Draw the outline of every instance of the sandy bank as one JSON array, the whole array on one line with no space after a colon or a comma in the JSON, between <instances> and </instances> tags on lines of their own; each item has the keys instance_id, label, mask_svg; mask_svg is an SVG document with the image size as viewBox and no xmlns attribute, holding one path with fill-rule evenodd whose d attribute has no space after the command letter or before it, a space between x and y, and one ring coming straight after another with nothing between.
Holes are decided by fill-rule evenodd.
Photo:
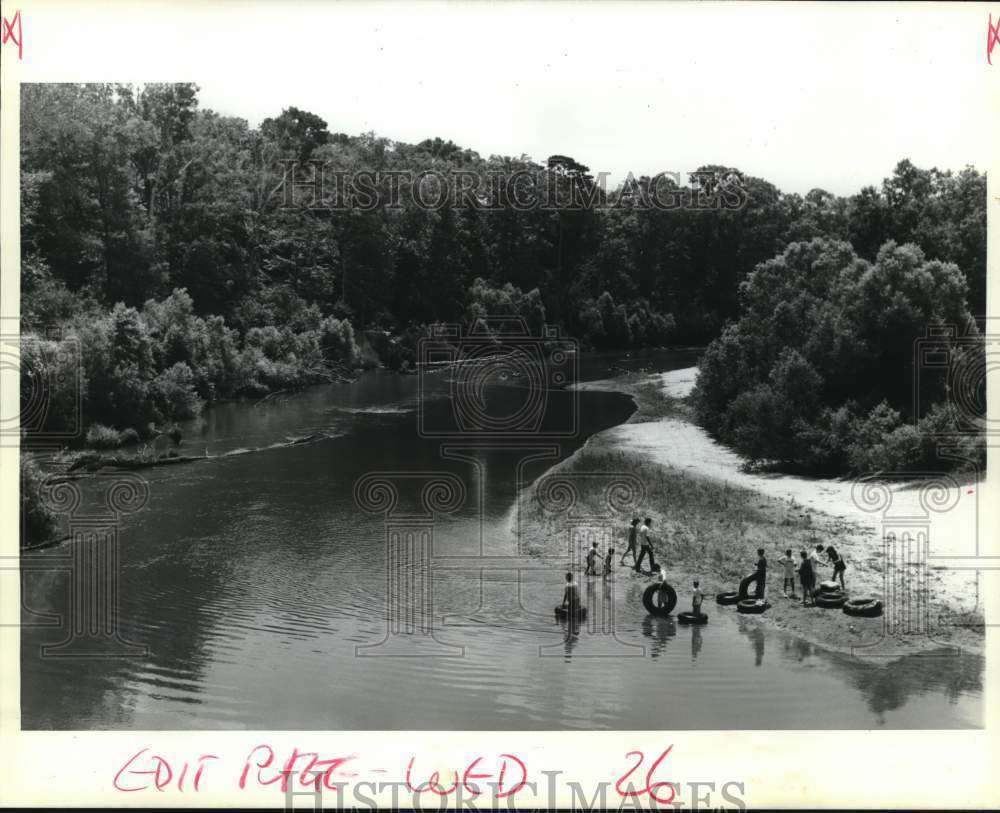
<instances>
[{"instance_id":1,"label":"sandy bank","mask_svg":"<svg viewBox=\"0 0 1000 813\"><path fill-rule=\"evenodd\" d=\"M672 486L650 489L652 514L661 530L659 549L672 567L671 583L697 576L714 589L731 589L735 566L749 572L757 545L765 548L772 567L769 591L774 607L764 616L745 623L772 623L828 647L846 649L866 646L882 639L887 619L856 619L839 612L803 608L783 597L776 558L789 546L797 551L817 543L833 544L848 562L847 587L852 596L887 597L887 576L915 585L922 567L911 562L902 566L885 553L884 534L889 532L927 535L926 586L910 587L910 594L928 607L917 620L908 622L909 635L899 634L878 644L885 652L952 645L983 651L982 604L978 574L956 557L977 556L977 540L986 545L983 483L954 481L927 490L928 479L867 484L862 482L742 471L743 459L691 422L682 401L696 383L696 367L648 376L631 376L583 384L583 388L630 392L640 408L628 422L595 435L579 453L563 463L564 470L594 465L594 455L634 456L652 469L643 469L643 478L663 476L668 484L677 478L703 481L705 493L690 499L675 489L672 498L686 504L672 506L666 494ZM713 562L698 553L698 538L714 538ZM738 521L717 514L737 512ZM728 498L729 490L745 497ZM694 538L694 551L685 540Z\"/></svg>"}]
</instances>

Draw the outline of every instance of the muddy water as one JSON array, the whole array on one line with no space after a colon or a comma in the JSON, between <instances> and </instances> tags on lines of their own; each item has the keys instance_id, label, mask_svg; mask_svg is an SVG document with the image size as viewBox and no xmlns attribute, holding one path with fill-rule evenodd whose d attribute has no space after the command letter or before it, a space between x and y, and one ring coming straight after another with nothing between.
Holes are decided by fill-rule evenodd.
<instances>
[{"instance_id":1,"label":"muddy water","mask_svg":"<svg viewBox=\"0 0 1000 813\"><path fill-rule=\"evenodd\" d=\"M563 574L521 554L512 509L518 489L575 450L592 434L627 419L632 401L615 393L548 391L548 429L570 428L527 464L524 439L456 443L443 455L441 438L428 436L455 417L447 376L411 378L376 371L354 384L334 385L264 402L220 405L187 428L183 451L213 456L207 461L146 471L150 497L146 507L119 520L119 639L147 650L140 656L78 659L39 651L67 637L53 617L72 617L66 545L31 554L24 580L25 629L22 635L22 727L83 729L234 728L286 729L833 728L952 728L981 726L983 663L980 657L947 652L907 659L889 669L825 651L786 635L758 628L711 604L709 625L691 628L646 616L639 597L648 580L625 571L583 584L584 603L613 614L614 623L565 628L551 617ZM448 474L461 485L437 518L428 545L388 557L386 518L354 493L358 479L373 471L391 472L400 483L395 528L415 525L421 477ZM651 365L660 370L691 366L691 352L630 357L592 357L583 363L583 377L605 378L614 367ZM514 379L489 383L482 395L498 416L518 413L525 387ZM86 500L98 500L101 477L84 485ZM266 447L311 434L319 437L300 445Z\"/></svg>"}]
</instances>

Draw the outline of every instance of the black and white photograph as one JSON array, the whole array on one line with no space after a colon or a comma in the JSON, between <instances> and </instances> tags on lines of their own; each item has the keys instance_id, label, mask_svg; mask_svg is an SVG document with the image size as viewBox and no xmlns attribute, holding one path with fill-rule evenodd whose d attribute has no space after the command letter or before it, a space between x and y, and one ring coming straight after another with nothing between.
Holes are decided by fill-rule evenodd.
<instances>
[{"instance_id":1,"label":"black and white photograph","mask_svg":"<svg viewBox=\"0 0 1000 813\"><path fill-rule=\"evenodd\" d=\"M20 511L5 519L5 671L19 676L12 713L20 732L180 732L188 744L217 732L663 732L680 753L686 732L987 732L987 650L997 619L995 424L986 407L1000 364L1000 332L988 274L988 171L996 157L998 7L721 3L221 4L141 21L139 2L100 12L107 28L77 28L45 2L4 10L3 60L20 70L4 131L6 224L3 273L4 465ZM147 805L158 790L192 790L164 757L117 755L105 789ZM654 782L664 750L638 753L649 806L699 806L682 781ZM418 762L402 765L439 798L468 784ZM95 67L63 68L60 38L92 37ZM825 764L787 764L787 782L798 788L841 769L833 748ZM710 792L709 807L743 810L753 796L740 778ZM477 776L529 778L530 766L509 749ZM264 744L239 781L265 776L286 756ZM627 803L625 747L607 805Z\"/></svg>"}]
</instances>

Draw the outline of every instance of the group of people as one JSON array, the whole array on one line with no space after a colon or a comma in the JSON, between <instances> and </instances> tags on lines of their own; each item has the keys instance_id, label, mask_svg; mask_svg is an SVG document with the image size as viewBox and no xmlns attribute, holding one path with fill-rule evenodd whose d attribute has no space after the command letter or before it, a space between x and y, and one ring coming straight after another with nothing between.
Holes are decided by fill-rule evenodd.
<instances>
[{"instance_id":1,"label":"group of people","mask_svg":"<svg viewBox=\"0 0 1000 813\"><path fill-rule=\"evenodd\" d=\"M633 518L627 533L627 546L620 560L620 565L625 565L625 560L628 555L632 555L634 571L640 572L643 560L648 556L651 571L657 571L657 567L654 558L651 533L652 519L648 517L644 519ZM637 546L640 550L638 557L636 553Z\"/></svg>"},{"instance_id":2,"label":"group of people","mask_svg":"<svg viewBox=\"0 0 1000 813\"><path fill-rule=\"evenodd\" d=\"M819 579L819 567L824 566L833 566L832 579L839 581L842 590L846 590L845 579L846 564L843 558L832 545L825 547L818 543L814 550L809 552L801 550L797 562L791 549L787 549L779 561L783 568L783 594L789 598L789 588L791 588L791 598L798 599L795 590L795 575L797 570L802 589L802 605L813 604L816 584ZM763 560L763 549L757 551L759 556ZM825 553L825 562L821 560ZM763 591L758 591L759 597Z\"/></svg>"},{"instance_id":3,"label":"group of people","mask_svg":"<svg viewBox=\"0 0 1000 813\"><path fill-rule=\"evenodd\" d=\"M846 562L832 545L817 544L812 551L801 550L797 560L790 548L777 560L783 570L783 596L798 600L795 588L796 572L802 588L802 605L812 605L821 566L833 566L832 579L838 581L842 590L846 590L845 581ZM633 518L627 532L627 546L619 561L619 566L625 566L627 557L631 554L633 570L640 572L643 561L648 557L651 572L660 571L661 581L665 580L665 572L655 563L651 532L652 518ZM616 550L610 546L603 558L603 573L598 573L598 563L601 559L598 543L594 542L587 553L584 576L611 575ZM755 579L755 599L764 600L767 577L767 561L764 548L758 548L758 557L753 575ZM579 592L572 572L567 572L563 607L579 607ZM699 614L703 596L697 580L693 582L692 608L695 615Z\"/></svg>"},{"instance_id":4,"label":"group of people","mask_svg":"<svg viewBox=\"0 0 1000 813\"><path fill-rule=\"evenodd\" d=\"M652 518L646 517L643 521L635 517L631 522L627 536L627 547L620 559L620 566L624 566L626 557L631 553L634 571L641 572L642 563L648 556L650 571L659 570L654 557L651 532ZM587 553L584 574L590 576L602 575L598 570L598 562L600 558L598 543L594 541L591 548ZM610 546L603 559L603 575L608 576L612 571L615 549ZM637 547L639 551L637 556Z\"/></svg>"}]
</instances>

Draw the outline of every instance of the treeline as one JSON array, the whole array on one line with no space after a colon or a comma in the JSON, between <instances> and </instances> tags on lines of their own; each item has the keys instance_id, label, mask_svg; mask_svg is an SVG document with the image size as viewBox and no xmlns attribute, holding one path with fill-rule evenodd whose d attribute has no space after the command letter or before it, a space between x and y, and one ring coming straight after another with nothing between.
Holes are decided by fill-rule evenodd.
<instances>
[{"instance_id":1,"label":"treeline","mask_svg":"<svg viewBox=\"0 0 1000 813\"><path fill-rule=\"evenodd\" d=\"M978 325L968 310L968 280L956 264L927 259L916 245L883 244L873 263L859 256L849 243L823 238L790 244L780 256L758 265L739 286L740 315L706 348L693 398L701 423L719 438L747 456L752 463L791 466L822 474L894 472L984 467L985 370L984 344Z\"/></svg>"},{"instance_id":2,"label":"treeline","mask_svg":"<svg viewBox=\"0 0 1000 813\"><path fill-rule=\"evenodd\" d=\"M330 130L323 118L292 107L252 128L244 121L199 108L195 85L26 85L22 87L22 328L38 350L24 374L56 382L53 366L79 352L85 423L144 432L188 416L212 399L262 393L324 379L362 363L413 364L416 343L433 322L467 322L479 315L519 315L534 327L553 322L588 348L620 348L709 342L740 312L739 288L758 265L782 254L790 245L820 237L845 241L869 264L887 240L918 245L927 257L955 265L968 283L969 307L979 314L985 307L985 177L969 167L957 173L918 169L904 160L882 185L845 198L817 189L802 197L722 165L706 165L705 176L740 176L746 204L738 208L661 208L633 205L635 186L602 192L588 167L567 156L553 155L542 165L525 156L483 156L437 137L410 145L367 134L352 136ZM569 178L599 205L577 208L445 206L436 210L416 205L404 193L401 206L337 209L287 205L288 158L299 162L290 179L308 186L311 160L331 172L358 173L531 175L547 186ZM57 425L73 394L54 385L49 420ZM654 180L642 176L634 185L647 192Z\"/></svg>"}]
</instances>

